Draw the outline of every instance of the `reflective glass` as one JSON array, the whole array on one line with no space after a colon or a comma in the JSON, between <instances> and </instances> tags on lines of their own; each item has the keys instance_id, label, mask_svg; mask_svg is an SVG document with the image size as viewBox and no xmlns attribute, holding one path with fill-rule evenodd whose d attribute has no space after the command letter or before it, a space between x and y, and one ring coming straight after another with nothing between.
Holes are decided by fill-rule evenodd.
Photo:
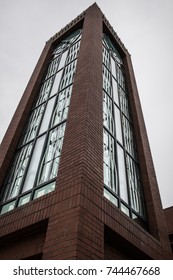
<instances>
[{"instance_id":1,"label":"reflective glass","mask_svg":"<svg viewBox=\"0 0 173 280\"><path fill-rule=\"evenodd\" d=\"M53 60L50 62L47 72L45 79L47 79L51 76L55 74L58 68L59 61L60 57L59 56L57 57Z\"/></svg>"},{"instance_id":2,"label":"reflective glass","mask_svg":"<svg viewBox=\"0 0 173 280\"><path fill-rule=\"evenodd\" d=\"M66 63L68 64L69 63L75 59L76 58L77 58L79 50L80 45L80 41L79 40L76 44L72 45L69 51Z\"/></svg>"},{"instance_id":3,"label":"reflective glass","mask_svg":"<svg viewBox=\"0 0 173 280\"><path fill-rule=\"evenodd\" d=\"M115 103L119 106L119 96L118 98L119 95L118 90L118 86L116 81L113 77L112 79L112 84L113 98Z\"/></svg>"},{"instance_id":4,"label":"reflective glass","mask_svg":"<svg viewBox=\"0 0 173 280\"><path fill-rule=\"evenodd\" d=\"M13 201L9 203L4 205L1 209L1 214L3 214L10 211L14 209L15 205L15 201Z\"/></svg>"},{"instance_id":5,"label":"reflective glass","mask_svg":"<svg viewBox=\"0 0 173 280\"><path fill-rule=\"evenodd\" d=\"M58 92L59 86L60 83L63 70L62 70L58 72L57 73L55 77L51 91L51 96L52 96Z\"/></svg>"},{"instance_id":6,"label":"reflective glass","mask_svg":"<svg viewBox=\"0 0 173 280\"><path fill-rule=\"evenodd\" d=\"M111 96L112 96L111 87L111 77L110 73L104 65L103 66L103 89Z\"/></svg>"},{"instance_id":7,"label":"reflective glass","mask_svg":"<svg viewBox=\"0 0 173 280\"><path fill-rule=\"evenodd\" d=\"M57 102L56 103L56 107L54 109L51 125L51 127L56 125L63 121L67 118L69 105L71 96L72 86L69 87L59 93Z\"/></svg>"},{"instance_id":8,"label":"reflective glass","mask_svg":"<svg viewBox=\"0 0 173 280\"><path fill-rule=\"evenodd\" d=\"M127 207L126 207L122 202L120 207L122 211L123 212L128 216L130 216L129 208Z\"/></svg>"},{"instance_id":9,"label":"reflective glass","mask_svg":"<svg viewBox=\"0 0 173 280\"><path fill-rule=\"evenodd\" d=\"M27 194L21 197L19 200L18 206L21 206L29 202L30 201L31 193L30 193L28 194Z\"/></svg>"},{"instance_id":10,"label":"reflective glass","mask_svg":"<svg viewBox=\"0 0 173 280\"><path fill-rule=\"evenodd\" d=\"M135 158L136 158L135 147L134 141L133 138L134 140L132 129L130 122L126 119L127 118L123 116L122 118L123 120L123 129L124 133L125 147L129 153L131 155Z\"/></svg>"},{"instance_id":11,"label":"reflective glass","mask_svg":"<svg viewBox=\"0 0 173 280\"><path fill-rule=\"evenodd\" d=\"M115 120L114 122L113 109L113 103L112 101L107 94L103 91L103 123L106 128L114 135L114 124Z\"/></svg>"},{"instance_id":12,"label":"reflective glass","mask_svg":"<svg viewBox=\"0 0 173 280\"><path fill-rule=\"evenodd\" d=\"M121 122L120 111L116 105L114 105L115 118L116 128L116 137L118 141L122 144L123 144L122 137L122 129Z\"/></svg>"},{"instance_id":13,"label":"reflective glass","mask_svg":"<svg viewBox=\"0 0 173 280\"><path fill-rule=\"evenodd\" d=\"M128 99L128 94L125 83L125 78L123 65L123 61L114 44L106 34L103 34L103 47L102 51L103 57L103 113L104 139L104 154L104 183L106 190L104 194L108 199L113 201L113 192L116 192L115 200L118 199L120 203L117 203L121 210L129 216L132 215L132 210L144 217L144 206L141 185L141 180L139 174L139 170L136 146L134 136L133 128ZM126 204L129 204L129 209ZM120 201L124 201L124 204Z\"/></svg>"},{"instance_id":14,"label":"reflective glass","mask_svg":"<svg viewBox=\"0 0 173 280\"><path fill-rule=\"evenodd\" d=\"M36 190L34 195L34 199L38 198L53 191L55 188L55 182L56 181L52 182Z\"/></svg>"},{"instance_id":15,"label":"reflective glass","mask_svg":"<svg viewBox=\"0 0 173 280\"><path fill-rule=\"evenodd\" d=\"M125 90L125 82L124 75L122 71L121 67L117 66L117 79L119 84L122 88L123 89Z\"/></svg>"},{"instance_id":16,"label":"reflective glass","mask_svg":"<svg viewBox=\"0 0 173 280\"><path fill-rule=\"evenodd\" d=\"M126 176L125 165L124 152L122 148L121 149L120 145L117 145L118 160L118 164L119 176L120 196L124 201L128 203L128 198L127 185Z\"/></svg>"},{"instance_id":17,"label":"reflective glass","mask_svg":"<svg viewBox=\"0 0 173 280\"><path fill-rule=\"evenodd\" d=\"M109 53L106 48L103 47L103 62L108 69L110 69Z\"/></svg>"},{"instance_id":18,"label":"reflective glass","mask_svg":"<svg viewBox=\"0 0 173 280\"><path fill-rule=\"evenodd\" d=\"M65 123L63 123L63 124L50 131L46 149L44 153L40 168L38 182L40 184L49 180L56 177L58 169L59 163L62 147L64 134L65 128Z\"/></svg>"},{"instance_id":19,"label":"reflective glass","mask_svg":"<svg viewBox=\"0 0 173 280\"><path fill-rule=\"evenodd\" d=\"M43 104L32 111L31 115L24 129L23 135L22 135L20 143L19 147L20 146L28 142L34 138L36 136L39 125L44 111L45 105L45 103Z\"/></svg>"},{"instance_id":20,"label":"reflective glass","mask_svg":"<svg viewBox=\"0 0 173 280\"><path fill-rule=\"evenodd\" d=\"M48 99L50 90L53 82L53 78L51 76L51 78L43 83L40 90L37 102L36 101L36 106L37 106L44 102Z\"/></svg>"},{"instance_id":21,"label":"reflective glass","mask_svg":"<svg viewBox=\"0 0 173 280\"><path fill-rule=\"evenodd\" d=\"M116 80L116 65L114 60L111 56L111 66L112 74Z\"/></svg>"},{"instance_id":22,"label":"reflective glass","mask_svg":"<svg viewBox=\"0 0 173 280\"><path fill-rule=\"evenodd\" d=\"M137 212L142 214L143 212L141 199L140 186L138 167L137 166L133 159L129 156L127 154L127 165L128 175L130 190L130 196L132 208Z\"/></svg>"},{"instance_id":23,"label":"reflective glass","mask_svg":"<svg viewBox=\"0 0 173 280\"><path fill-rule=\"evenodd\" d=\"M125 92L119 87L120 102L120 106L122 111L126 116L129 120L130 118L129 113L129 109L128 100Z\"/></svg>"},{"instance_id":24,"label":"reflective glass","mask_svg":"<svg viewBox=\"0 0 173 280\"><path fill-rule=\"evenodd\" d=\"M104 157L104 184L117 194L117 169L115 163L115 155L114 144L114 140L105 129L104 132L104 152L103 150Z\"/></svg>"},{"instance_id":25,"label":"reflective glass","mask_svg":"<svg viewBox=\"0 0 173 280\"><path fill-rule=\"evenodd\" d=\"M50 120L52 114L55 101L56 96L52 97L54 98L49 99L49 100L46 107L42 123L41 124L40 130L39 131L39 135L44 132L47 131Z\"/></svg>"},{"instance_id":26,"label":"reflective glass","mask_svg":"<svg viewBox=\"0 0 173 280\"><path fill-rule=\"evenodd\" d=\"M66 52L63 52L61 57L59 67L58 65L58 70L59 70L63 67L64 67L67 56L68 50L64 51Z\"/></svg>"},{"instance_id":27,"label":"reflective glass","mask_svg":"<svg viewBox=\"0 0 173 280\"><path fill-rule=\"evenodd\" d=\"M64 70L61 81L60 85L59 90L61 90L66 87L70 85L73 81L74 73L75 73L76 63L77 61L76 60L66 66L64 69Z\"/></svg>"},{"instance_id":28,"label":"reflective glass","mask_svg":"<svg viewBox=\"0 0 173 280\"><path fill-rule=\"evenodd\" d=\"M44 143L45 137L45 135L42 136L37 139L37 140L31 160L25 181L23 187L22 192L24 192L32 188L33 188L35 178L36 174L40 161L42 151Z\"/></svg>"},{"instance_id":29,"label":"reflective glass","mask_svg":"<svg viewBox=\"0 0 173 280\"><path fill-rule=\"evenodd\" d=\"M115 205L118 206L118 199L114 196L106 189L104 187L104 196Z\"/></svg>"},{"instance_id":30,"label":"reflective glass","mask_svg":"<svg viewBox=\"0 0 173 280\"><path fill-rule=\"evenodd\" d=\"M26 170L27 164L28 166L28 161L30 157L33 144L34 143L30 143L30 144L20 149L16 155L14 163L10 170L8 174L7 181L5 182L6 186L6 192L4 196L3 201L5 201L14 197L17 196L20 190L23 179Z\"/></svg>"}]
</instances>

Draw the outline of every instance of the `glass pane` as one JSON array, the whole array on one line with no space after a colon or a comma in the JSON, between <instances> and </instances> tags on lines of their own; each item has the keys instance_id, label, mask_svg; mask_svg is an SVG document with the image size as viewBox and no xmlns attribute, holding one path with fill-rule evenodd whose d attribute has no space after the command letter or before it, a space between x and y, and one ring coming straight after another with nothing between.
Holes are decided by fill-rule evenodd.
<instances>
[{"instance_id":1,"label":"glass pane","mask_svg":"<svg viewBox=\"0 0 173 280\"><path fill-rule=\"evenodd\" d=\"M112 84L113 98L115 103L119 106L119 99L118 94L119 96L118 91L118 86L116 81L113 77L112 79Z\"/></svg>"},{"instance_id":2,"label":"glass pane","mask_svg":"<svg viewBox=\"0 0 173 280\"><path fill-rule=\"evenodd\" d=\"M121 110L126 116L130 121L129 109L128 100L125 92L119 87L120 100L120 104Z\"/></svg>"},{"instance_id":3,"label":"glass pane","mask_svg":"<svg viewBox=\"0 0 173 280\"><path fill-rule=\"evenodd\" d=\"M116 77L116 67L114 59L111 57L111 66L112 74L114 77L115 79Z\"/></svg>"},{"instance_id":4,"label":"glass pane","mask_svg":"<svg viewBox=\"0 0 173 280\"><path fill-rule=\"evenodd\" d=\"M105 47L103 47L103 62L108 69L110 69L109 55L109 53Z\"/></svg>"},{"instance_id":5,"label":"glass pane","mask_svg":"<svg viewBox=\"0 0 173 280\"><path fill-rule=\"evenodd\" d=\"M112 101L107 94L103 91L103 124L114 136L114 123L115 121L114 122L113 109L113 103Z\"/></svg>"},{"instance_id":6,"label":"glass pane","mask_svg":"<svg viewBox=\"0 0 173 280\"><path fill-rule=\"evenodd\" d=\"M38 138L36 144L34 148L34 150L29 167L26 178L24 183L22 192L24 192L32 188L33 188L35 178L38 167L40 163L40 159L44 143L45 137L45 135L41 136L43 137Z\"/></svg>"},{"instance_id":7,"label":"glass pane","mask_svg":"<svg viewBox=\"0 0 173 280\"><path fill-rule=\"evenodd\" d=\"M27 123L24 129L24 130L19 146L20 146L28 142L34 138L36 137L37 131L43 114L45 106L45 103L43 104L32 111L31 115L28 122Z\"/></svg>"},{"instance_id":8,"label":"glass pane","mask_svg":"<svg viewBox=\"0 0 173 280\"><path fill-rule=\"evenodd\" d=\"M74 61L70 64L66 66L63 72L63 74L60 85L59 90L61 90L66 87L70 85L73 81L74 74L75 72L76 64L77 60Z\"/></svg>"},{"instance_id":9,"label":"glass pane","mask_svg":"<svg viewBox=\"0 0 173 280\"><path fill-rule=\"evenodd\" d=\"M117 107L118 106L114 105L115 115L115 121L116 125L115 123L116 129L116 137L118 141L122 144L123 143L122 138L122 128L121 124L120 111Z\"/></svg>"},{"instance_id":10,"label":"glass pane","mask_svg":"<svg viewBox=\"0 0 173 280\"><path fill-rule=\"evenodd\" d=\"M124 152L122 148L117 144L118 161L119 177L119 185L120 197L126 202L128 202L128 200L127 185L126 178L125 165Z\"/></svg>"},{"instance_id":11,"label":"glass pane","mask_svg":"<svg viewBox=\"0 0 173 280\"><path fill-rule=\"evenodd\" d=\"M19 201L18 206L21 206L29 202L30 201L31 193L28 194L23 196L19 199Z\"/></svg>"},{"instance_id":12,"label":"glass pane","mask_svg":"<svg viewBox=\"0 0 173 280\"><path fill-rule=\"evenodd\" d=\"M103 88L112 98L111 85L111 77L110 73L104 65L103 66Z\"/></svg>"},{"instance_id":13,"label":"glass pane","mask_svg":"<svg viewBox=\"0 0 173 280\"><path fill-rule=\"evenodd\" d=\"M50 120L53 110L55 100L56 96L55 96L49 100L46 107L44 115L42 121L39 133L39 135L46 131L47 131Z\"/></svg>"},{"instance_id":14,"label":"glass pane","mask_svg":"<svg viewBox=\"0 0 173 280\"><path fill-rule=\"evenodd\" d=\"M117 78L119 85L123 88L121 89L125 90L125 82L124 75L120 66L117 65Z\"/></svg>"},{"instance_id":15,"label":"glass pane","mask_svg":"<svg viewBox=\"0 0 173 280\"><path fill-rule=\"evenodd\" d=\"M62 70L60 71L56 74L56 75L54 80L52 89L51 90L51 96L52 96L58 92L59 86L61 79L62 74Z\"/></svg>"},{"instance_id":16,"label":"glass pane","mask_svg":"<svg viewBox=\"0 0 173 280\"><path fill-rule=\"evenodd\" d=\"M45 79L46 79L51 76L55 74L57 70L59 62L59 56L57 57L53 60L51 62L49 65Z\"/></svg>"},{"instance_id":17,"label":"glass pane","mask_svg":"<svg viewBox=\"0 0 173 280\"><path fill-rule=\"evenodd\" d=\"M1 214L8 212L14 209L15 203L15 201L13 201L9 203L3 206L2 206L1 210Z\"/></svg>"},{"instance_id":18,"label":"glass pane","mask_svg":"<svg viewBox=\"0 0 173 280\"><path fill-rule=\"evenodd\" d=\"M31 143L19 150L14 159L13 164L8 174L7 181L6 179L5 185L6 193L5 193L3 201L10 199L18 195L18 194L20 190L23 179L28 162L30 157L33 144L34 143Z\"/></svg>"},{"instance_id":19,"label":"glass pane","mask_svg":"<svg viewBox=\"0 0 173 280\"><path fill-rule=\"evenodd\" d=\"M38 99L36 103L35 107L46 101L48 99L50 90L53 82L53 78L48 79L50 80L45 81L42 85L40 90Z\"/></svg>"},{"instance_id":20,"label":"glass pane","mask_svg":"<svg viewBox=\"0 0 173 280\"><path fill-rule=\"evenodd\" d=\"M67 64L74 60L76 58L77 58L79 50L80 45L80 41L79 40L76 44L72 45L69 51L66 63Z\"/></svg>"},{"instance_id":21,"label":"glass pane","mask_svg":"<svg viewBox=\"0 0 173 280\"><path fill-rule=\"evenodd\" d=\"M128 216L130 216L130 213L128 208L122 203L121 204L121 208L122 212L123 212Z\"/></svg>"},{"instance_id":22,"label":"glass pane","mask_svg":"<svg viewBox=\"0 0 173 280\"><path fill-rule=\"evenodd\" d=\"M64 134L65 128L65 123L63 123L63 124L57 127L50 131L48 141L46 147L46 149L42 160L38 182L39 184L47 181L57 176L57 174L59 163L62 147Z\"/></svg>"},{"instance_id":23,"label":"glass pane","mask_svg":"<svg viewBox=\"0 0 173 280\"><path fill-rule=\"evenodd\" d=\"M60 65L59 63L58 69L60 69L64 67L65 65L65 63L67 55L68 50L67 49L64 53L63 51L60 61Z\"/></svg>"},{"instance_id":24,"label":"glass pane","mask_svg":"<svg viewBox=\"0 0 173 280\"><path fill-rule=\"evenodd\" d=\"M139 178L139 174L138 167L134 161L131 157L127 155L127 164L128 176L130 191L130 195L131 205L134 210L142 215L143 213L142 201L141 197L141 187Z\"/></svg>"},{"instance_id":25,"label":"glass pane","mask_svg":"<svg viewBox=\"0 0 173 280\"><path fill-rule=\"evenodd\" d=\"M117 170L115 160L114 140L109 134L105 129L104 132L104 152L103 150L104 158L104 184L117 194Z\"/></svg>"},{"instance_id":26,"label":"glass pane","mask_svg":"<svg viewBox=\"0 0 173 280\"><path fill-rule=\"evenodd\" d=\"M72 86L69 87L59 93L57 102L55 103L57 104L55 108L54 109L53 115L51 123L51 127L58 124L66 119L68 114L68 110L70 102L72 87Z\"/></svg>"},{"instance_id":27,"label":"glass pane","mask_svg":"<svg viewBox=\"0 0 173 280\"><path fill-rule=\"evenodd\" d=\"M52 192L55 188L55 182L56 181L52 182L49 184L36 190L34 194L34 199L38 198L48 193Z\"/></svg>"},{"instance_id":28,"label":"glass pane","mask_svg":"<svg viewBox=\"0 0 173 280\"><path fill-rule=\"evenodd\" d=\"M134 148L135 148L135 144L134 141L132 128L130 123L124 116L122 117L123 123L123 128L124 134L125 146L126 150L130 153L129 154L135 158L136 158L136 152Z\"/></svg>"},{"instance_id":29,"label":"glass pane","mask_svg":"<svg viewBox=\"0 0 173 280\"><path fill-rule=\"evenodd\" d=\"M115 205L118 206L118 199L111 194L108 190L104 188L104 196Z\"/></svg>"}]
</instances>

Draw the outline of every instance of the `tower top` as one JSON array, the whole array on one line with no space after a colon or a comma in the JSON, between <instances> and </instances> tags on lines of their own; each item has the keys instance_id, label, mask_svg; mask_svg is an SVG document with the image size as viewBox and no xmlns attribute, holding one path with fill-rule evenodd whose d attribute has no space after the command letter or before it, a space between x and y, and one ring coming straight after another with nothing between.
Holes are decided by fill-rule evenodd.
<instances>
[{"instance_id":1,"label":"tower top","mask_svg":"<svg viewBox=\"0 0 173 280\"><path fill-rule=\"evenodd\" d=\"M115 38L117 43L119 46L123 51L124 52L129 55L129 53L127 49L125 47L120 38L117 34L108 20L99 7L95 1L94 3L85 10L74 19L58 32L47 41L46 44L51 44L55 42L69 30L74 27L80 24L80 22L84 20L86 14L90 11L95 9L96 11L101 13L103 22L103 28L104 30L104 25L108 31L109 29L109 33Z\"/></svg>"}]
</instances>

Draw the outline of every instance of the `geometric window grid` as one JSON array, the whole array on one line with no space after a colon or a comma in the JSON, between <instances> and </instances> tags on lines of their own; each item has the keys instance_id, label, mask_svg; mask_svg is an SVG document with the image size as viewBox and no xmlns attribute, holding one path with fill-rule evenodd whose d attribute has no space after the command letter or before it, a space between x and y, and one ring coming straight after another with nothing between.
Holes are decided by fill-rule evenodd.
<instances>
[{"instance_id":1,"label":"geometric window grid","mask_svg":"<svg viewBox=\"0 0 173 280\"><path fill-rule=\"evenodd\" d=\"M77 30L64 39L55 49L52 54L47 70L41 83L39 92L32 108L30 114L26 123L18 145L3 185L3 190L1 198L1 202L0 213L2 214L26 203L33 199L37 198L50 192L55 189L55 181L57 176L66 124L72 89L81 39L82 34L81 30Z\"/></svg>"},{"instance_id":2,"label":"geometric window grid","mask_svg":"<svg viewBox=\"0 0 173 280\"><path fill-rule=\"evenodd\" d=\"M143 192L137 153L133 131L133 127L128 100L128 94L125 81L125 77L123 67L123 62L118 52L109 37L105 34L103 34L102 49L103 47L103 144L103 159L104 181L104 196L120 209L127 215L136 221L140 220L145 222L146 217Z\"/></svg>"}]
</instances>

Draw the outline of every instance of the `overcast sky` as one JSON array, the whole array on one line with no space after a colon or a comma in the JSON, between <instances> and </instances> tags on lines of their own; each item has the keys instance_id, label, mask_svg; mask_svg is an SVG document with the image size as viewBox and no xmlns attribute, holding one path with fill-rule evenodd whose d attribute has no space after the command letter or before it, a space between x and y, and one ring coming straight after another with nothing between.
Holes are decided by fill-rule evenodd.
<instances>
[{"instance_id":1,"label":"overcast sky","mask_svg":"<svg viewBox=\"0 0 173 280\"><path fill-rule=\"evenodd\" d=\"M144 116L154 163L162 201L164 208L173 205L173 183L172 185L173 165L172 161L173 153L173 92L172 88L173 76L173 0L98 0L97 3L132 56L132 60L135 73ZM4 135L33 70L46 41L94 2L95 1L89 0L0 0L0 143Z\"/></svg>"}]
</instances>

